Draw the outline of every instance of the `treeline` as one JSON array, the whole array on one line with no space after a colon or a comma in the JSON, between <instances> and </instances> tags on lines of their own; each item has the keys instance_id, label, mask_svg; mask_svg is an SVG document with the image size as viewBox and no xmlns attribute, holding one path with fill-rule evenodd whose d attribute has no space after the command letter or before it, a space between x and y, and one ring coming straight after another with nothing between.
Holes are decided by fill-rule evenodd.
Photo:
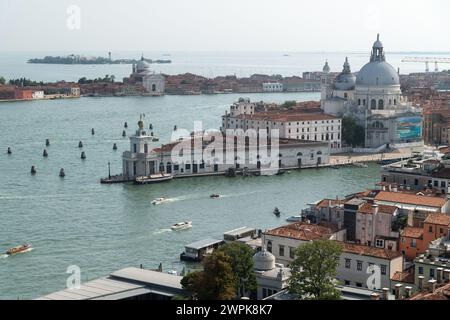
<instances>
[{"instance_id":1,"label":"treeline","mask_svg":"<svg viewBox=\"0 0 450 320\"><path fill-rule=\"evenodd\" d=\"M114 83L115 81L115 76L113 75L105 75L105 77L101 78L101 77L93 79L88 79L85 77L83 77L78 80L78 84L83 84L102 83Z\"/></svg>"},{"instance_id":2,"label":"treeline","mask_svg":"<svg viewBox=\"0 0 450 320\"><path fill-rule=\"evenodd\" d=\"M8 84L10 85L14 85L19 87L32 86L40 86L46 84L42 81L39 81L39 82L24 78L21 78L17 79L13 79L9 80ZM2 83L1 79L0 78L0 83L5 84L5 82L6 82L4 78L2 78L4 82Z\"/></svg>"}]
</instances>

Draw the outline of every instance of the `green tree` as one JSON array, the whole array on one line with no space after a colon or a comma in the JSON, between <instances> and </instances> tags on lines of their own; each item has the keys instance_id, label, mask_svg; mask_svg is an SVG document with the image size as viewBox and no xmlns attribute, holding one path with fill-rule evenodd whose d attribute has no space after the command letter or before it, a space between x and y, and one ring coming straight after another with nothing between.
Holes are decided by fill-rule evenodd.
<instances>
[{"instance_id":1,"label":"green tree","mask_svg":"<svg viewBox=\"0 0 450 320\"><path fill-rule=\"evenodd\" d=\"M345 143L353 147L358 146L364 145L365 139L365 128L357 124L354 118L350 117L344 117L342 120L342 138Z\"/></svg>"},{"instance_id":2,"label":"green tree","mask_svg":"<svg viewBox=\"0 0 450 320\"><path fill-rule=\"evenodd\" d=\"M294 100L290 101L286 101L280 106L283 108L290 109L296 106L297 104L298 103Z\"/></svg>"},{"instance_id":3,"label":"green tree","mask_svg":"<svg viewBox=\"0 0 450 320\"><path fill-rule=\"evenodd\" d=\"M299 247L296 251L295 259L291 265L291 270L292 274L289 283L289 291L300 299L327 300L335 300L340 299L340 293L334 284L337 269L342 249L338 242L327 240L319 240Z\"/></svg>"},{"instance_id":4,"label":"green tree","mask_svg":"<svg viewBox=\"0 0 450 320\"><path fill-rule=\"evenodd\" d=\"M202 271L191 273L184 277L181 282L182 286L192 294L192 296L201 300L230 300L236 297L235 291L237 279L233 273L231 264L232 264L231 258L221 251L217 251L210 255L204 258L203 264L204 270Z\"/></svg>"},{"instance_id":5,"label":"green tree","mask_svg":"<svg viewBox=\"0 0 450 320\"><path fill-rule=\"evenodd\" d=\"M4 77L0 77L0 83L1 85L5 85L6 81Z\"/></svg>"},{"instance_id":6,"label":"green tree","mask_svg":"<svg viewBox=\"0 0 450 320\"><path fill-rule=\"evenodd\" d=\"M220 248L219 251L221 251L231 258L232 263L231 263L233 274L237 277L236 286L236 296L244 296L246 292L255 292L257 287L256 283L256 279L255 275L253 271L253 256L255 253L255 251L247 245L243 243L237 242L232 242Z\"/></svg>"}]
</instances>

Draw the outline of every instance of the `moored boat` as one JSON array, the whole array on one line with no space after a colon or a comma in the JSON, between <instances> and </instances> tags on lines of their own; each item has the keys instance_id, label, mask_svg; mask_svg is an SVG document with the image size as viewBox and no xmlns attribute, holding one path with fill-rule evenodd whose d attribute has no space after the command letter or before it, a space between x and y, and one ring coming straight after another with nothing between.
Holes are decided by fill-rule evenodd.
<instances>
[{"instance_id":1,"label":"moored boat","mask_svg":"<svg viewBox=\"0 0 450 320\"><path fill-rule=\"evenodd\" d=\"M220 195L218 194L212 194L211 193L210 198L215 199L220 198Z\"/></svg>"},{"instance_id":2,"label":"moored boat","mask_svg":"<svg viewBox=\"0 0 450 320\"><path fill-rule=\"evenodd\" d=\"M192 228L192 222L190 221L187 221L183 222L177 223L171 226L171 228L173 231L184 230Z\"/></svg>"},{"instance_id":3,"label":"moored boat","mask_svg":"<svg viewBox=\"0 0 450 320\"><path fill-rule=\"evenodd\" d=\"M149 184L165 182L169 181L173 179L173 175L161 173L159 174L158 174L147 176L142 176L136 177L134 183L137 184Z\"/></svg>"},{"instance_id":4,"label":"moored boat","mask_svg":"<svg viewBox=\"0 0 450 320\"><path fill-rule=\"evenodd\" d=\"M5 253L8 255L12 255L22 253L29 251L32 247L31 244L25 244L23 245L11 248Z\"/></svg>"},{"instance_id":5,"label":"moored boat","mask_svg":"<svg viewBox=\"0 0 450 320\"><path fill-rule=\"evenodd\" d=\"M153 205L159 205L165 202L168 199L161 197L163 198L157 198L150 203Z\"/></svg>"},{"instance_id":6,"label":"moored boat","mask_svg":"<svg viewBox=\"0 0 450 320\"><path fill-rule=\"evenodd\" d=\"M277 216L278 217L280 217L281 213L279 209L276 207L273 212L273 214Z\"/></svg>"}]
</instances>

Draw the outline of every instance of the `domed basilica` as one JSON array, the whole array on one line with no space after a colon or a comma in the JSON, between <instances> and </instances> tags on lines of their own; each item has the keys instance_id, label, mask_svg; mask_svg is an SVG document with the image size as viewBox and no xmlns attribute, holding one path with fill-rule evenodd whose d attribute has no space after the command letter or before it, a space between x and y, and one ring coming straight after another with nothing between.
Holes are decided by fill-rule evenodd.
<instances>
[{"instance_id":1,"label":"domed basilica","mask_svg":"<svg viewBox=\"0 0 450 320\"><path fill-rule=\"evenodd\" d=\"M365 147L373 149L385 146L388 148L396 145L411 146L422 142L422 119L421 110L412 106L402 95L399 74L386 60L383 45L378 35L377 39L373 45L370 61L356 75L352 73L347 57L342 72L337 75L332 75L327 61L323 69L321 92L321 105L324 112L332 115L353 117L358 123L365 128Z\"/></svg>"}]
</instances>

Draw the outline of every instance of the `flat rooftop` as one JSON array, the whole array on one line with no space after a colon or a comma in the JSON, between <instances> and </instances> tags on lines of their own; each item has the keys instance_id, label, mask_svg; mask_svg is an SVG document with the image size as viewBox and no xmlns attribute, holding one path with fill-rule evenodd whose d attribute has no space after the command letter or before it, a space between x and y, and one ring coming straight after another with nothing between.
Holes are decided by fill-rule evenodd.
<instances>
[{"instance_id":1,"label":"flat rooftop","mask_svg":"<svg viewBox=\"0 0 450 320\"><path fill-rule=\"evenodd\" d=\"M255 231L256 233L256 229L255 228L247 227L240 227L242 228L235 229L224 233L224 235L233 236L238 236L244 233Z\"/></svg>"},{"instance_id":2,"label":"flat rooftop","mask_svg":"<svg viewBox=\"0 0 450 320\"><path fill-rule=\"evenodd\" d=\"M219 240L211 238L210 238L202 240L198 241L197 241L193 243L186 245L185 248L188 248L197 250L214 245L219 244L223 242L223 240Z\"/></svg>"},{"instance_id":3,"label":"flat rooftop","mask_svg":"<svg viewBox=\"0 0 450 320\"><path fill-rule=\"evenodd\" d=\"M130 267L112 273L108 276L81 284L79 288L70 289L66 289L40 297L35 300L117 300L129 298L145 294L152 293L164 296L171 297L183 291L181 284L180 284L182 277L168 274L151 270Z\"/></svg>"}]
</instances>

